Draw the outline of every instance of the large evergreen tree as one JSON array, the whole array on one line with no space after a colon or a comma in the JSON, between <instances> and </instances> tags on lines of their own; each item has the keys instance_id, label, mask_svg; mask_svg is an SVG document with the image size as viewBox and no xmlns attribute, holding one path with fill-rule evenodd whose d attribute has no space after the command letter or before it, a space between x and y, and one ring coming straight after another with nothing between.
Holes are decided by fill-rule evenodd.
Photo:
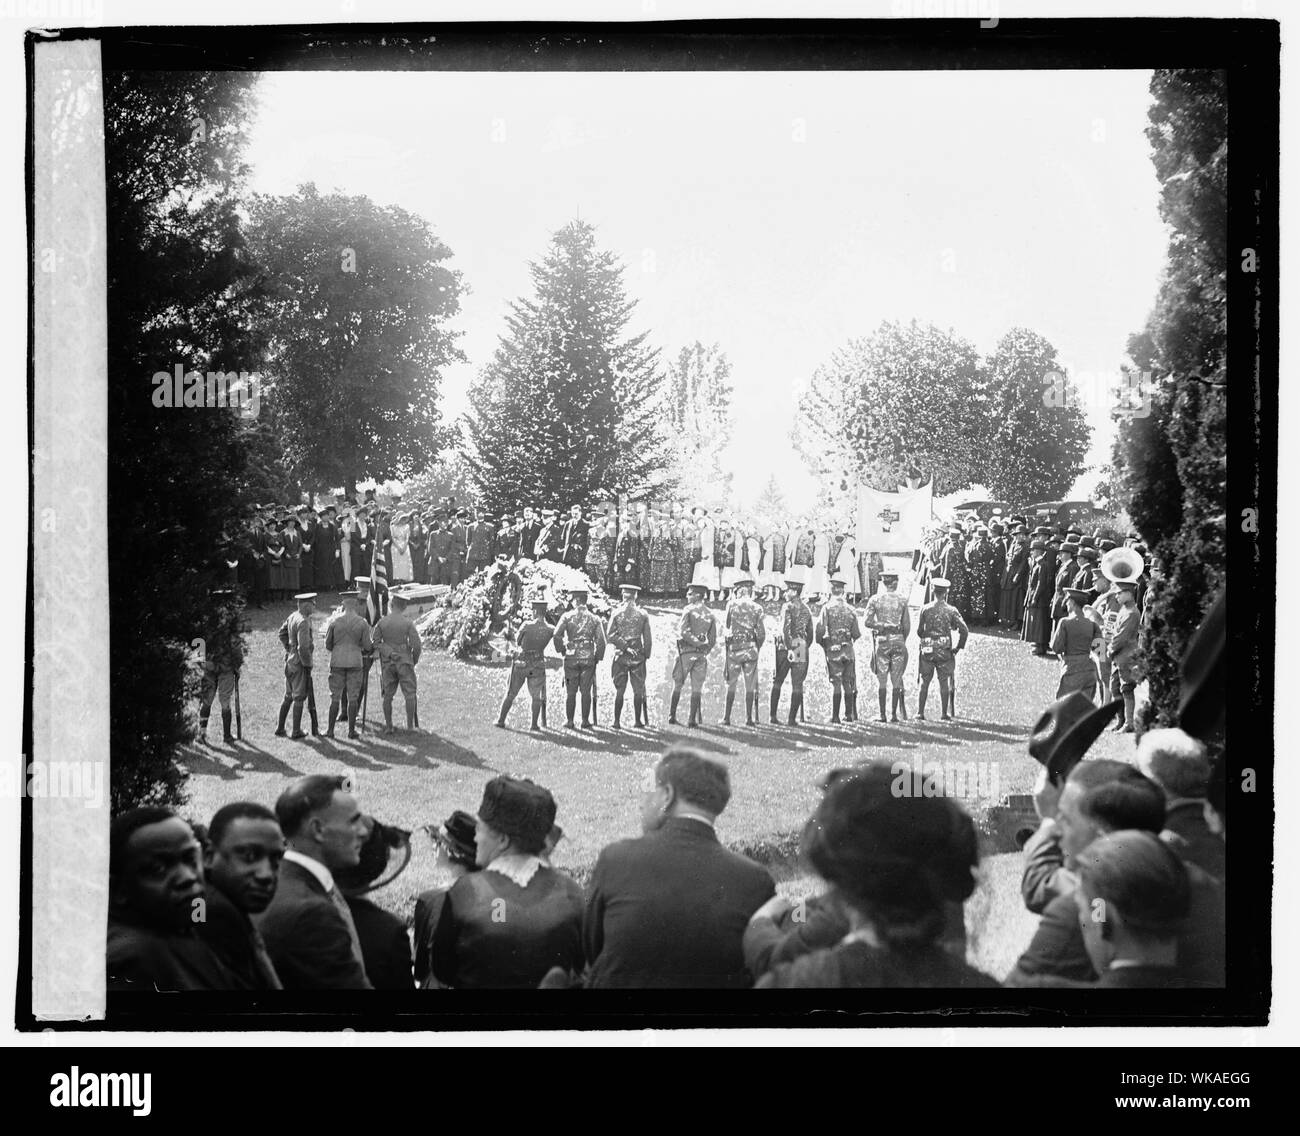
<instances>
[{"instance_id":1,"label":"large evergreen tree","mask_svg":"<svg viewBox=\"0 0 1300 1136\"><path fill-rule=\"evenodd\" d=\"M1164 71L1153 74L1147 135L1161 188L1160 213L1170 230L1167 268L1154 308L1143 330L1130 339L1129 352L1139 374L1146 374L1151 396L1148 415L1122 415L1115 449L1117 493L1158 564L1141 644L1149 681L1148 719L1163 725L1175 720L1179 696L1179 663L1188 641L1225 581L1227 276L1227 79L1224 71Z\"/></svg>"},{"instance_id":2,"label":"large evergreen tree","mask_svg":"<svg viewBox=\"0 0 1300 1136\"><path fill-rule=\"evenodd\" d=\"M706 346L697 340L692 346L682 348L668 366L666 389L671 459L668 476L672 484L720 501L730 499L732 475L721 466L721 456L732 437L732 406L731 363L717 344Z\"/></svg>"},{"instance_id":3,"label":"large evergreen tree","mask_svg":"<svg viewBox=\"0 0 1300 1136\"><path fill-rule=\"evenodd\" d=\"M445 440L438 407L441 367L463 358L447 321L458 312L462 277L443 263L452 255L423 219L394 206L382 207L365 197L320 193L309 183L289 197L257 197L251 209L251 240L271 294L272 377L263 399L278 428L290 467L303 480L353 489L366 476L381 482L422 471L435 459Z\"/></svg>"},{"instance_id":4,"label":"large evergreen tree","mask_svg":"<svg viewBox=\"0 0 1300 1136\"><path fill-rule=\"evenodd\" d=\"M236 205L244 174L240 153L256 77L235 72L105 72L104 78L107 219L108 421L108 563L111 600L111 798L115 810L146 802L178 802L186 774L174 762L176 748L193 736L185 704L194 691L188 644L196 638L211 640L230 613L216 612L207 595L218 578L212 562L223 531L236 530L247 480L246 424L227 408L155 406L153 376L181 365L185 371L261 372L263 359L261 304Z\"/></svg>"},{"instance_id":5,"label":"large evergreen tree","mask_svg":"<svg viewBox=\"0 0 1300 1136\"><path fill-rule=\"evenodd\" d=\"M982 482L997 500L1026 503L1065 497L1082 470L1092 434L1069 377L1060 369L1055 348L1043 336L1022 327L1006 332L985 364L983 387L986 427L983 431L986 459Z\"/></svg>"},{"instance_id":6,"label":"large evergreen tree","mask_svg":"<svg viewBox=\"0 0 1300 1136\"><path fill-rule=\"evenodd\" d=\"M525 500L563 508L621 491L641 494L663 485L668 458L663 429L664 397L657 350L646 346L646 334L626 334L636 303L625 296L622 267L610 252L598 249L594 227L575 220L556 233L542 262L530 265L535 295L514 302L497 352L472 388L466 427L470 445L467 458L482 505L496 512Z\"/></svg>"}]
</instances>

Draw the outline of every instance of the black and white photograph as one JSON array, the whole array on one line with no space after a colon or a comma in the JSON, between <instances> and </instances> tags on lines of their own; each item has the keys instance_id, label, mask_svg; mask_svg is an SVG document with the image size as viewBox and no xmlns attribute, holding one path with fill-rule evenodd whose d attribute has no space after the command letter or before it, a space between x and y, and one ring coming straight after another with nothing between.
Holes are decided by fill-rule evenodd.
<instances>
[{"instance_id":1,"label":"black and white photograph","mask_svg":"<svg viewBox=\"0 0 1300 1136\"><path fill-rule=\"evenodd\" d=\"M920 1045L1008 1045L1009 1026L1123 1030L1127 1045L1186 1026L1212 1045L1268 1045L1284 872L1274 848L1288 809L1273 774L1289 688L1273 678L1279 523L1279 22L1235 3L1153 19L1027 19L991 4L866 4L849 19L712 20L636 2L597 22L382 21L346 5L255 26L167 10L127 28L69 20L25 27L28 296L15 296L28 378L26 441L11 418L28 486L26 707L5 790L21 845L14 1024L20 1035L214 1033L466 1031L484 1045L499 1031L607 1031L774 1030L915 1031ZM1109 1071L1094 1087L1104 1110L1121 1091L1234 1094L1208 1108L1249 1108L1252 1088L1121 1081ZM55 1109L109 1092L75 1070L39 1097Z\"/></svg>"}]
</instances>

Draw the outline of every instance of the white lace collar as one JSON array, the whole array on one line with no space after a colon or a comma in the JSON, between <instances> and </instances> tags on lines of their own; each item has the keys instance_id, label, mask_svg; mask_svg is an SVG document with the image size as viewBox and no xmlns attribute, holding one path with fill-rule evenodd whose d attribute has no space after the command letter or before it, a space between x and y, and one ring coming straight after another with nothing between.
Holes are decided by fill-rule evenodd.
<instances>
[{"instance_id":1,"label":"white lace collar","mask_svg":"<svg viewBox=\"0 0 1300 1136\"><path fill-rule=\"evenodd\" d=\"M496 857L484 870L498 872L522 888L526 888L538 870L545 866L542 860L537 855L516 853L508 853Z\"/></svg>"}]
</instances>

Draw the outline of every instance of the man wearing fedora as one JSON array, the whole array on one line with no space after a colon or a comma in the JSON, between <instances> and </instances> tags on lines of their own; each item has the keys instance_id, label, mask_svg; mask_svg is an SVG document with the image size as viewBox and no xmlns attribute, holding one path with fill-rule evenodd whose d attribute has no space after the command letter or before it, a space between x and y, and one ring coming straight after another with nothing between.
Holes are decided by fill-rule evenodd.
<instances>
[{"instance_id":1,"label":"man wearing fedora","mask_svg":"<svg viewBox=\"0 0 1300 1136\"><path fill-rule=\"evenodd\" d=\"M531 731L538 732L545 725L546 703L546 683L545 648L552 642L554 630L545 619L550 602L544 587L534 593L530 602L532 610L532 619L521 626L515 636L514 652L507 691L501 705L496 724L497 728L505 728L507 717L518 693L527 681L532 707Z\"/></svg>"},{"instance_id":2,"label":"man wearing fedora","mask_svg":"<svg viewBox=\"0 0 1300 1136\"><path fill-rule=\"evenodd\" d=\"M648 614L636 604L640 589L636 584L628 582L620 585L623 603L611 613L605 637L615 650L611 672L616 693L613 714L613 729L619 729L626 688L630 679L633 691L635 726L649 725L645 686L647 663L652 651L652 634Z\"/></svg>"},{"instance_id":3,"label":"man wearing fedora","mask_svg":"<svg viewBox=\"0 0 1300 1136\"><path fill-rule=\"evenodd\" d=\"M606 645L605 632L600 622L587 608L587 593L585 589L572 589L570 594L574 607L563 615L556 627L553 638L555 649L564 659L566 691L566 728L575 729L574 717L577 699L580 693L582 702L582 729L590 730L594 728L591 718L596 666L604 656Z\"/></svg>"}]
</instances>

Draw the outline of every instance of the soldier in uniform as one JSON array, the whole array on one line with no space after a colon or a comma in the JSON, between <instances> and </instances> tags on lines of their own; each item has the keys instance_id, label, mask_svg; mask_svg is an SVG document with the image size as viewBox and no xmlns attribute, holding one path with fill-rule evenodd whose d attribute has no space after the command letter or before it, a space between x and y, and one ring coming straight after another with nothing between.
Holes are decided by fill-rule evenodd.
<instances>
[{"instance_id":1,"label":"soldier in uniform","mask_svg":"<svg viewBox=\"0 0 1300 1136\"><path fill-rule=\"evenodd\" d=\"M1084 615L1083 610L1091 598L1091 592L1068 586L1065 591L1068 613L1055 625L1051 647L1063 664L1056 696L1058 700L1073 692L1078 692L1095 702L1098 675L1093 653L1102 641L1101 630L1096 622Z\"/></svg>"},{"instance_id":2,"label":"soldier in uniform","mask_svg":"<svg viewBox=\"0 0 1300 1136\"><path fill-rule=\"evenodd\" d=\"M727 685L724 725L729 725L738 681L743 673L746 695L746 725L756 725L759 717L757 682L757 665L759 653L765 641L764 609L752 599L754 582L750 576L742 576L734 581L731 601L727 606L724 623L724 634L726 653L725 674Z\"/></svg>"},{"instance_id":3,"label":"soldier in uniform","mask_svg":"<svg viewBox=\"0 0 1300 1136\"><path fill-rule=\"evenodd\" d=\"M294 596L298 608L289 615L279 629L279 638L285 651L285 666L286 686L275 735L285 737L285 720L292 708L292 739L299 740L306 737L301 728L302 715L310 684L313 653L311 615L314 610L315 593L302 593Z\"/></svg>"},{"instance_id":4,"label":"soldier in uniform","mask_svg":"<svg viewBox=\"0 0 1300 1136\"><path fill-rule=\"evenodd\" d=\"M1114 729L1130 733L1135 731L1135 687L1141 676L1138 660L1139 616L1133 581L1116 580L1115 586L1119 608L1116 616L1114 632L1106 649L1111 666L1111 698L1122 698L1124 709L1123 721L1117 723Z\"/></svg>"},{"instance_id":5,"label":"soldier in uniform","mask_svg":"<svg viewBox=\"0 0 1300 1136\"><path fill-rule=\"evenodd\" d=\"M612 612L606 631L606 640L615 650L611 670L615 693L613 728L619 729L626 688L630 678L633 691L635 726L649 726L645 687L647 663L652 651L652 637L649 615L636 604L640 588L634 583L625 583L621 585L623 604Z\"/></svg>"},{"instance_id":6,"label":"soldier in uniform","mask_svg":"<svg viewBox=\"0 0 1300 1136\"><path fill-rule=\"evenodd\" d=\"M787 673L791 680L791 698L787 725L797 725L803 700L803 684L808 670L809 648L814 639L815 628L812 613L801 597L803 581L788 577L785 581L787 599L780 614L780 629L775 639L775 669L769 707L769 721L776 725L782 687Z\"/></svg>"},{"instance_id":7,"label":"soldier in uniform","mask_svg":"<svg viewBox=\"0 0 1300 1136\"><path fill-rule=\"evenodd\" d=\"M235 590L219 589L211 592L211 598L218 604L217 623L214 632L205 645L202 682L200 695L199 728L200 742L207 743L206 731L214 698L220 701L223 741L228 744L236 741L231 731L232 715L232 698L235 693L244 656L240 622L240 608Z\"/></svg>"},{"instance_id":8,"label":"soldier in uniform","mask_svg":"<svg viewBox=\"0 0 1300 1136\"><path fill-rule=\"evenodd\" d=\"M891 719L897 723L900 712L906 718L904 681L908 657L906 640L911 628L907 598L898 592L898 571L886 570L880 574L884 590L869 598L863 620L873 633L872 669L878 682L879 721L886 722L886 703L887 687L892 686ZM930 586L935 584L932 576Z\"/></svg>"},{"instance_id":9,"label":"soldier in uniform","mask_svg":"<svg viewBox=\"0 0 1300 1136\"><path fill-rule=\"evenodd\" d=\"M329 685L330 699L326 736L333 739L335 725L340 716L340 701L345 698L347 707L344 717L348 724L348 737L357 739L356 720L362 687L364 655L373 649L370 623L357 613L358 591L341 592L342 610L331 618L326 627L325 646L330 653Z\"/></svg>"},{"instance_id":10,"label":"soldier in uniform","mask_svg":"<svg viewBox=\"0 0 1300 1136\"><path fill-rule=\"evenodd\" d=\"M570 594L575 606L561 617L553 637L555 649L564 659L566 690L566 728L575 728L574 717L577 698L580 692L582 699L582 729L593 729L591 717L596 665L604 656L606 644L604 630L599 621L587 608L587 591L575 588Z\"/></svg>"},{"instance_id":11,"label":"soldier in uniform","mask_svg":"<svg viewBox=\"0 0 1300 1136\"><path fill-rule=\"evenodd\" d=\"M683 686L689 676L692 688L688 727L702 726L702 691L707 672L708 655L716 644L717 634L716 619L706 601L709 589L706 584L693 582L687 588L688 602L682 613L677 643L678 654L673 671L673 689L671 697L669 723L678 724L676 714Z\"/></svg>"},{"instance_id":12,"label":"soldier in uniform","mask_svg":"<svg viewBox=\"0 0 1300 1136\"><path fill-rule=\"evenodd\" d=\"M417 683L415 671L422 649L422 643L414 622L406 613L408 602L405 596L395 592L391 598L391 610L377 622L373 630L373 643L381 664L381 691L384 719L383 733L393 733L392 714L393 695L400 686L404 698L407 730L418 729Z\"/></svg>"},{"instance_id":13,"label":"soldier in uniform","mask_svg":"<svg viewBox=\"0 0 1300 1136\"><path fill-rule=\"evenodd\" d=\"M507 716L516 697L526 681L532 702L532 731L539 732L546 723L546 686L545 649L552 641L554 631L545 618L550 603L543 588L531 600L532 620L522 625L515 636L515 647L508 687L499 711L496 727L505 728Z\"/></svg>"},{"instance_id":14,"label":"soldier in uniform","mask_svg":"<svg viewBox=\"0 0 1300 1136\"><path fill-rule=\"evenodd\" d=\"M970 632L959 611L946 602L949 586L948 580L937 578L932 581L936 599L923 607L918 618L919 664L920 691L918 697L918 720L924 720L926 701L931 680L937 670L941 697L941 711L943 720L950 720L955 712L953 682L955 671L955 655L965 647ZM954 628L959 632L959 640L955 648L952 643L951 634Z\"/></svg>"},{"instance_id":15,"label":"soldier in uniform","mask_svg":"<svg viewBox=\"0 0 1300 1136\"><path fill-rule=\"evenodd\" d=\"M861 628L857 614L845 599L847 581L838 573L830 578L831 595L822 612L816 627L816 640L825 653L828 674L832 687L832 723L839 724L842 699L846 722L856 722L856 660L854 643L861 637Z\"/></svg>"}]
</instances>

